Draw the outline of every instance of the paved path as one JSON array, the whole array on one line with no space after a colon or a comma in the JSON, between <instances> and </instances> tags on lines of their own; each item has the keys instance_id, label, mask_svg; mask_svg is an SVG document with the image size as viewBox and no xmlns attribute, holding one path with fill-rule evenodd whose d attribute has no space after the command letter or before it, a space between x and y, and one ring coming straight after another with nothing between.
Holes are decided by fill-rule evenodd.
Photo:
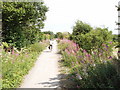
<instances>
[{"instance_id":1,"label":"paved path","mask_svg":"<svg viewBox=\"0 0 120 90\"><path fill-rule=\"evenodd\" d=\"M59 87L59 72L58 65L58 61L60 57L59 53L58 55L57 53L58 49L57 51L57 45L56 41L54 41L53 48L53 50L51 51L48 49L44 50L41 54L36 62L34 67L30 70L29 74L25 76L25 78L21 86L19 87L22 88L55 88Z\"/></svg>"}]
</instances>

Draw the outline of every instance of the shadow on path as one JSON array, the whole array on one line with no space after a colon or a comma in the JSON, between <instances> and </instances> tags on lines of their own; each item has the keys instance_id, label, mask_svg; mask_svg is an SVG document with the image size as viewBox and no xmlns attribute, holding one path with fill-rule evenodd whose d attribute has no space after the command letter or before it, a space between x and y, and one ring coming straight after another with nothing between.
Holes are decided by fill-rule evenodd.
<instances>
[{"instance_id":1,"label":"shadow on path","mask_svg":"<svg viewBox=\"0 0 120 90\"><path fill-rule=\"evenodd\" d=\"M57 77L53 78L49 78L51 79L47 82L42 82L37 84L41 84L45 87L51 87L49 88L54 87L59 87L59 82L58 78L60 77Z\"/></svg>"},{"instance_id":2,"label":"shadow on path","mask_svg":"<svg viewBox=\"0 0 120 90\"><path fill-rule=\"evenodd\" d=\"M65 90L69 88L73 88L74 84L73 83L69 77L71 75L65 74L59 74L57 77L51 78L50 79L48 82L42 82L37 84L41 84L45 87L51 87L49 88L54 87L59 88L61 90ZM58 81L58 79L59 79L59 80Z\"/></svg>"}]
</instances>

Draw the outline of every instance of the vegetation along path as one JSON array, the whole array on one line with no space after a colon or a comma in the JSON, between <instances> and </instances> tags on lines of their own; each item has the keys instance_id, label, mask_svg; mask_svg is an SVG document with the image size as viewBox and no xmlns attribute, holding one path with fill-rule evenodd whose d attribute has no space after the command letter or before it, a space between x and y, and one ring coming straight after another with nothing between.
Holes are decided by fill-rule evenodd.
<instances>
[{"instance_id":1,"label":"vegetation along path","mask_svg":"<svg viewBox=\"0 0 120 90\"><path fill-rule=\"evenodd\" d=\"M55 88L59 87L59 76L58 78L59 74L58 65L58 61L60 57L60 55L56 53L58 53L57 47L57 43L55 40L53 43L53 49L51 52L48 48L42 52L40 56L39 56L37 61L36 61L35 65L30 71L28 75L26 75L24 80L23 81L22 86L21 84L20 88Z\"/></svg>"}]
</instances>

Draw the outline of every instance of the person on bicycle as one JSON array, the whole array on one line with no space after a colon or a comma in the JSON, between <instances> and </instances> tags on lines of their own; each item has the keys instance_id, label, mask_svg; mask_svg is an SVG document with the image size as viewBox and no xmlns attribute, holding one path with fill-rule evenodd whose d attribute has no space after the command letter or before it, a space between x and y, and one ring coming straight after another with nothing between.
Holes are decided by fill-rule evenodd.
<instances>
[{"instance_id":1,"label":"person on bicycle","mask_svg":"<svg viewBox=\"0 0 120 90\"><path fill-rule=\"evenodd\" d=\"M53 42L54 41L50 40L49 49L52 50L53 46Z\"/></svg>"}]
</instances>

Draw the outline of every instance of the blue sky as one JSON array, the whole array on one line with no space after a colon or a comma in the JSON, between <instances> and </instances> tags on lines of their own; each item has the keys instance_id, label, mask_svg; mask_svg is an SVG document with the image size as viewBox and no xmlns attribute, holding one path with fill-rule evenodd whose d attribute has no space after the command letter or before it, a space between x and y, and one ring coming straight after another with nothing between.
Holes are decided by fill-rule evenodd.
<instances>
[{"instance_id":1,"label":"blue sky","mask_svg":"<svg viewBox=\"0 0 120 90\"><path fill-rule=\"evenodd\" d=\"M115 30L117 27L115 23L117 20L118 22L118 13L116 8L115 5L118 5L118 1L120 0L44 0L46 6L49 7L49 11L46 13L47 19L45 22L45 26L43 30L42 28L42 31L52 31L56 33L57 32L72 32L72 29L75 24L76 21L79 20L80 20L89 24L93 27L108 27L109 30L113 32L113 34L117 34L118 32L119 31Z\"/></svg>"}]
</instances>

